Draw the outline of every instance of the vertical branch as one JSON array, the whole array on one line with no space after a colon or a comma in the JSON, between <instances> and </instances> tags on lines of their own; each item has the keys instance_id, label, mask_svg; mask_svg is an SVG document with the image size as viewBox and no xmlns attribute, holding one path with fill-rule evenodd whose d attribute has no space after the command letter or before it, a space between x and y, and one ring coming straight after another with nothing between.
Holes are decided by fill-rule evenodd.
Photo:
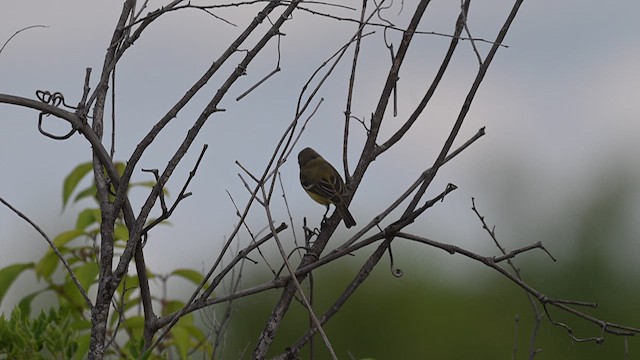
<instances>
[{"instance_id":1,"label":"vertical branch","mask_svg":"<svg viewBox=\"0 0 640 360\"><path fill-rule=\"evenodd\" d=\"M103 359L106 341L106 329L112 295L115 289L112 279L114 225L118 211L109 200L109 185L106 180L102 163L94 148L93 161L93 168L102 219L100 227L100 234L101 242L99 279L97 296L91 315L92 325L89 354L89 359ZM124 5L105 58L101 80L95 91L96 101L93 111L93 120L92 129L98 139L102 140L104 108L108 85L107 84L110 73L109 69L114 60L118 42L122 37L126 20L133 8L134 1L126 0Z\"/></svg>"},{"instance_id":2,"label":"vertical branch","mask_svg":"<svg viewBox=\"0 0 640 360\"><path fill-rule=\"evenodd\" d=\"M112 85L111 94L111 140L110 153L111 159L113 162L115 151L115 144L116 122L116 71L114 65L114 69L112 73L111 80Z\"/></svg>"},{"instance_id":3,"label":"vertical branch","mask_svg":"<svg viewBox=\"0 0 640 360\"><path fill-rule=\"evenodd\" d=\"M348 88L348 93L347 97L346 108L344 112L345 116L345 120L343 140L343 162L345 179L345 183L349 184L350 175L348 165L348 145L349 129L351 114L351 109L357 64L359 57L362 34L364 27L364 22L367 5L367 0L363 0L360 18L360 25L357 34L355 47L350 76Z\"/></svg>"}]
</instances>

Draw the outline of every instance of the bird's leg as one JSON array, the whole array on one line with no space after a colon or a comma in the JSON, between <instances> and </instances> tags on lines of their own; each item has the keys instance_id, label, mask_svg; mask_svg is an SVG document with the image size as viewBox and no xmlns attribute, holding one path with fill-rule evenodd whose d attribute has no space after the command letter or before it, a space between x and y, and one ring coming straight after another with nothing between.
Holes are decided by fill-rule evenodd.
<instances>
[{"instance_id":1,"label":"bird's leg","mask_svg":"<svg viewBox=\"0 0 640 360\"><path fill-rule=\"evenodd\" d=\"M324 224L325 223L327 219L327 215L329 211L329 205L326 205L326 211L323 216L322 224Z\"/></svg>"}]
</instances>

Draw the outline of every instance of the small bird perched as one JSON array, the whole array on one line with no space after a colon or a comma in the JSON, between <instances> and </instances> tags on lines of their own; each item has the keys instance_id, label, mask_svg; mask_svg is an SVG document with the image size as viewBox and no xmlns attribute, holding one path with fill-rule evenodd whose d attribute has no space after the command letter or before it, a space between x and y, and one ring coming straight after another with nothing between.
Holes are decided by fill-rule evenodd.
<instances>
[{"instance_id":1,"label":"small bird perched","mask_svg":"<svg viewBox=\"0 0 640 360\"><path fill-rule=\"evenodd\" d=\"M300 168L300 181L303 187L310 197L317 202L327 207L327 213L329 209L329 204L334 204L338 212L341 216L347 228L353 227L356 223L347 206L345 200L348 194L346 188L345 183L336 169L313 149L307 147L298 154L298 161Z\"/></svg>"}]
</instances>

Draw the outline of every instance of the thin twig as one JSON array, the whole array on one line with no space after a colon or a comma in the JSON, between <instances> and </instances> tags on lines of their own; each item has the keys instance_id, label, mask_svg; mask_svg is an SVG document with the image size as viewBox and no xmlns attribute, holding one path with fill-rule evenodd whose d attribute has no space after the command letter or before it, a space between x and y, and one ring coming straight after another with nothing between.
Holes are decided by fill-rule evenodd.
<instances>
[{"instance_id":1,"label":"thin twig","mask_svg":"<svg viewBox=\"0 0 640 360\"><path fill-rule=\"evenodd\" d=\"M193 168L189 173L189 175L175 201L169 209L167 209L165 204L163 204L164 200L164 195L163 191L159 192L159 198L161 202L161 206L163 210L161 216L152 221L152 222L144 227L142 234L146 234L154 227L171 216L177 207L180 202L191 195L192 193L186 191L190 183L195 176L206 151L208 148L208 144L204 144L200 154ZM159 180L157 170L153 173L155 174L157 183Z\"/></svg>"},{"instance_id":2,"label":"thin twig","mask_svg":"<svg viewBox=\"0 0 640 360\"><path fill-rule=\"evenodd\" d=\"M372 219L370 223L366 225L338 248L341 249L346 248L352 244L374 227L378 226L384 219L413 193L425 180L434 169L430 168L422 172L422 173L396 200L383 211ZM484 135L484 128L481 128L475 135L445 158L443 165L447 163L477 140Z\"/></svg>"},{"instance_id":3,"label":"thin twig","mask_svg":"<svg viewBox=\"0 0 640 360\"><path fill-rule=\"evenodd\" d=\"M514 339L511 359L514 360L516 359L517 352L518 336L518 335L519 315L516 314L514 322Z\"/></svg>"},{"instance_id":4,"label":"thin twig","mask_svg":"<svg viewBox=\"0 0 640 360\"><path fill-rule=\"evenodd\" d=\"M246 219L241 216L239 209L236 204L235 201L229 192L227 190L227 193L236 211L238 217L240 217L242 223L249 234L251 238L252 243L256 243L256 237L250 229L248 224L246 223ZM276 272L271 265L263 253L259 246L256 248L260 256L271 272L275 276ZM265 227L259 231L258 234L262 233L264 231L270 229L267 227ZM250 259L245 255L244 257L257 264L258 263ZM263 203L261 200L257 199L261 204Z\"/></svg>"},{"instance_id":5,"label":"thin twig","mask_svg":"<svg viewBox=\"0 0 640 360\"><path fill-rule=\"evenodd\" d=\"M529 359L533 360L535 356L539 351L535 346L536 337L542 321L544 314L539 308L532 294L526 293L528 301L529 301L534 313L534 323L530 338L529 351ZM475 204L475 199L472 197L472 209L481 222L483 227L492 239L494 243L498 248L506 259L508 264L519 279L524 281L519 268L515 266L515 265L509 257L506 257L507 253L504 247L498 242L495 231L495 226L490 229L485 220L485 217L481 215ZM545 249L539 241L538 243L539 247L548 254L551 259L555 260L551 254ZM498 259L494 256L494 261Z\"/></svg>"},{"instance_id":6,"label":"thin twig","mask_svg":"<svg viewBox=\"0 0 640 360\"><path fill-rule=\"evenodd\" d=\"M254 90L263 83L278 72L281 71L280 67L276 67L276 68L244 92L236 98L236 102L241 100L247 95Z\"/></svg>"},{"instance_id":7,"label":"thin twig","mask_svg":"<svg viewBox=\"0 0 640 360\"><path fill-rule=\"evenodd\" d=\"M602 337L594 337L585 339L581 339L574 336L572 329L563 323L553 320L548 312L547 305L551 305L597 325L605 332L617 335L627 335L640 334L640 329L604 321L568 306L567 303L574 305L590 307L595 307L594 303L556 299L549 297L532 287L522 280L504 269L494 262L491 257L482 256L470 251L451 244L447 244L432 240L425 237L402 232L398 232L395 236L419 242L444 250L451 254L457 253L482 263L487 266L495 270L532 295L542 304L549 319L554 325L565 328L573 340L578 341L593 341L602 342Z\"/></svg>"},{"instance_id":8,"label":"thin twig","mask_svg":"<svg viewBox=\"0 0 640 360\"><path fill-rule=\"evenodd\" d=\"M287 200L285 188L282 180L282 176L279 172L278 179L281 190L283 200L289 221L289 223L292 229L292 233L293 241L294 244L297 249L300 249L300 245L298 244L297 237L295 229L293 217L289 206L288 200ZM299 250L298 253L300 253Z\"/></svg>"},{"instance_id":9,"label":"thin twig","mask_svg":"<svg viewBox=\"0 0 640 360\"><path fill-rule=\"evenodd\" d=\"M386 251L391 241L390 239L387 239L381 243L375 251L367 260L353 280L347 287L340 296L325 313L320 319L322 324L326 323L330 318L338 312L354 292L367 278L375 266ZM312 337L316 330L316 328L311 328L292 346L289 347L284 355L274 359L283 359L296 358L298 352Z\"/></svg>"},{"instance_id":10,"label":"thin twig","mask_svg":"<svg viewBox=\"0 0 640 360\"><path fill-rule=\"evenodd\" d=\"M0 201L7 207L17 215L28 223L46 240L52 250L61 261L84 300L89 309L93 309L93 304L71 268L69 264L52 241L37 224L24 214L18 210L0 196Z\"/></svg>"},{"instance_id":11,"label":"thin twig","mask_svg":"<svg viewBox=\"0 0 640 360\"><path fill-rule=\"evenodd\" d=\"M351 18L340 17L332 14L324 13L313 10L303 7L299 7L300 10L308 12L311 14L325 17L340 21L351 22L359 24L365 24L368 26L383 28L387 28L394 31L403 32L407 29L400 28L395 26L391 24L385 24L361 21ZM451 38L455 38L462 41L471 41L480 42L493 45L495 42L481 38L471 38L458 36L450 34L432 31L415 31L415 35L431 35L441 37ZM509 48L509 46L504 44L500 44L498 45L505 48Z\"/></svg>"},{"instance_id":12,"label":"thin twig","mask_svg":"<svg viewBox=\"0 0 640 360\"><path fill-rule=\"evenodd\" d=\"M475 40L471 34L468 24L467 14L468 10L468 6L466 9L464 4L464 0L460 0L461 6L461 13L463 17L463 19L464 29L467 34L472 46L474 52L476 56L480 66L482 65L482 58L475 44Z\"/></svg>"},{"instance_id":13,"label":"thin twig","mask_svg":"<svg viewBox=\"0 0 640 360\"><path fill-rule=\"evenodd\" d=\"M356 72L360 51L363 27L359 27L358 30L350 74L345 109L344 113L345 117L344 123L343 144L343 164L345 177L345 181L348 187L350 180L350 174L348 164L348 149L349 127L351 116L351 111ZM362 23L366 14L367 0L362 0L360 19Z\"/></svg>"},{"instance_id":14,"label":"thin twig","mask_svg":"<svg viewBox=\"0 0 640 360\"><path fill-rule=\"evenodd\" d=\"M115 65L111 74L111 85L112 83L111 90L111 139L110 156L113 162L115 151L115 144L116 122L116 68Z\"/></svg>"},{"instance_id":15,"label":"thin twig","mask_svg":"<svg viewBox=\"0 0 640 360\"><path fill-rule=\"evenodd\" d=\"M8 38L0 49L0 55L4 49L12 39L20 33L27 30L34 28L47 28L50 26L44 25L32 25L21 29L15 32L12 36Z\"/></svg>"},{"instance_id":16,"label":"thin twig","mask_svg":"<svg viewBox=\"0 0 640 360\"><path fill-rule=\"evenodd\" d=\"M221 270L219 274L211 280L211 284L208 284L209 289L215 289L216 287L234 267L237 263L246 258L250 252L272 238L273 236L271 231L262 238L253 242L248 246L239 252L225 268ZM157 325L159 329L171 324L175 319L179 319L182 315L216 303L224 302L225 301L210 302L207 301L207 297L202 296L196 301L192 300L188 301L183 309L158 319ZM288 226L283 223L275 229L278 232L284 231ZM201 283L193 294L197 295L199 292L206 284ZM240 297L228 297L224 299L227 301L235 299ZM204 294L209 294L206 290Z\"/></svg>"}]
</instances>

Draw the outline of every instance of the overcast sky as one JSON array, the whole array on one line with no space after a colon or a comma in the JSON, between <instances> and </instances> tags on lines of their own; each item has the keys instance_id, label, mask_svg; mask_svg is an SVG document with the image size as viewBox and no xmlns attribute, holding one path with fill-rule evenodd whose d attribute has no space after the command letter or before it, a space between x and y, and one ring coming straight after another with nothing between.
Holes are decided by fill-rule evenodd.
<instances>
[{"instance_id":1,"label":"overcast sky","mask_svg":"<svg viewBox=\"0 0 640 360\"><path fill-rule=\"evenodd\" d=\"M439 174L430 193L435 196L450 181L460 188L415 227L426 236L479 249L490 249L486 239L470 209L472 195L503 236L507 248L519 247L536 236L520 234L524 226L534 230L542 223L588 204L592 192L628 185L629 223L640 216L640 172L638 164L640 125L640 21L640 2L635 0L613 1L525 1L506 38L507 47L499 50L474 102L457 143L462 143L484 125L488 134ZM171 195L177 194L204 143L210 147L190 190L194 193L171 218L171 225L160 228L147 244L148 264L155 271L208 265L224 239L234 227L235 213L226 191L241 205L248 196L237 176L236 160L259 174L281 133L292 119L298 94L309 75L353 34L354 24L298 13L283 27L281 72L238 103L235 98L273 69L277 60L275 41L259 56L221 104L227 111L213 115L167 187ZM155 121L166 112L252 18L257 7L224 10L216 13L239 26L235 27L192 9L168 15L150 27L118 64L117 95L116 158L124 161ZM79 101L86 67L92 67L94 85L120 8L119 1L7 1L0 16L0 44L21 28L32 25L49 26L25 31L12 40L0 55L0 92L33 98L36 89L62 92L72 105ZM79 163L91 160L90 146L78 135L67 141L53 141L37 133L37 113L0 104L0 196L31 217L52 237L73 226L76 211L93 204L85 201L61 212L62 179ZM350 209L361 225L381 211L433 162L450 129L477 70L477 61L468 41L460 44L448 74L412 133L397 148L375 162L354 199ZM399 117L388 116L382 133L390 134L414 108L437 68L450 39L422 34L415 39L399 78ZM339 163L348 60L337 71L320 94L325 100L294 152L310 145L332 162ZM33 260L47 249L43 239L5 207L0 207L0 266ZM373 109L389 59L378 31L362 42L365 49L353 110L355 116L368 117ZM215 93L220 76L165 130L137 168L163 168L203 104ZM469 16L470 29L475 37L492 40L512 7L505 0L473 1ZM297 162L289 160L282 170L283 184L298 229L304 216L317 223L325 209L309 200L299 187ZM459 5L458 1L433 0L420 30L451 33ZM406 0L401 15L398 1L387 16L399 26L405 26L416 2ZM355 165L363 130L355 127L349 162ZM145 190L134 190L134 211L146 197ZM561 253L561 233L549 246ZM67 128L51 120L51 130L64 133ZM135 172L135 181L150 180L148 173ZM263 215L256 211L252 219L257 230ZM280 204L277 222L288 220ZM489 50L488 44L477 44L483 56ZM161 1L149 1L150 9L163 5ZM355 18L359 12L339 11ZM621 172L632 180L620 180Z\"/></svg>"}]
</instances>

